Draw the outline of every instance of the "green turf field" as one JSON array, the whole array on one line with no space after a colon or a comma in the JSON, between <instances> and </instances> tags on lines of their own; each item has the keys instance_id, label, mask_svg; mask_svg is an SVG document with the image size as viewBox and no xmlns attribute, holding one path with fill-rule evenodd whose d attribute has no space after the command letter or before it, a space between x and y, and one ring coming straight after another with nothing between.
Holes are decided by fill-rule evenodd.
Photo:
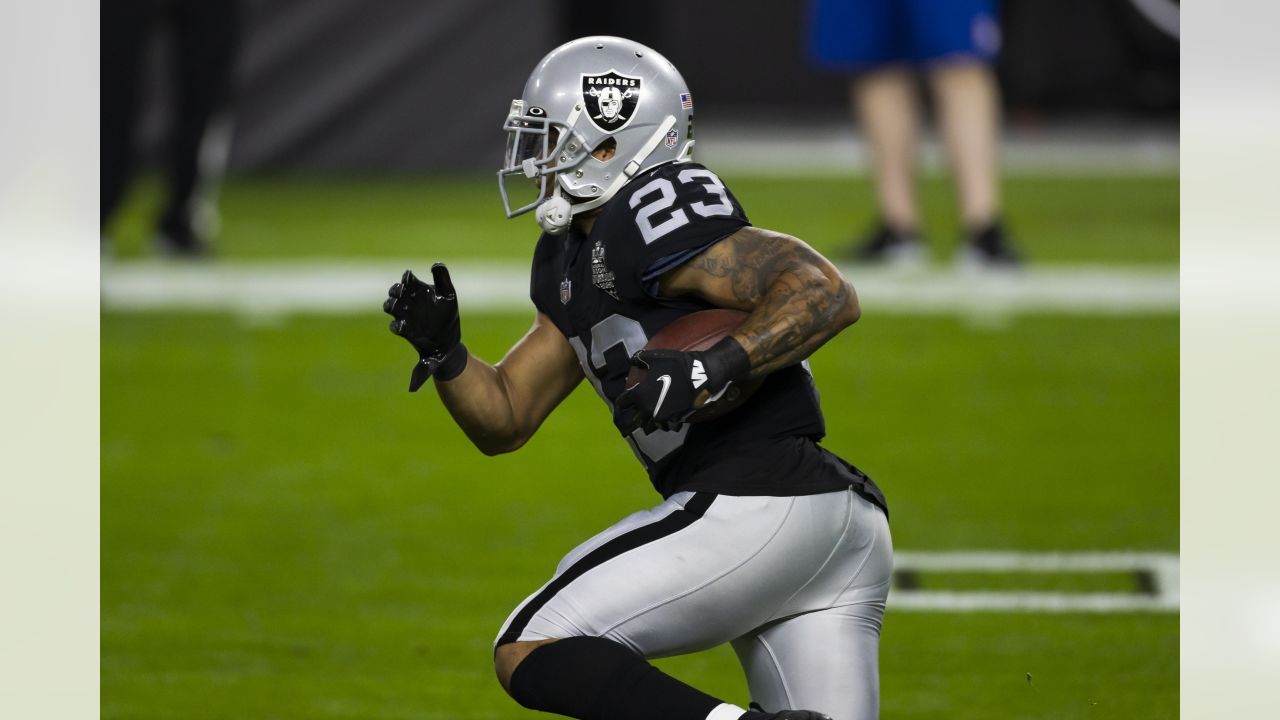
<instances>
[{"instance_id":1,"label":"green turf field","mask_svg":"<svg viewBox=\"0 0 1280 720\"><path fill-rule=\"evenodd\" d=\"M591 389L579 388L521 453L490 459L471 449L430 391L404 392L414 355L374 309L368 315L250 319L221 314L104 314L102 322L102 714L104 718L530 718L492 680L489 643L511 607L545 580L564 551L624 515L658 500ZM870 315L812 358L830 424L827 445L876 476L890 498L895 546L908 550L1178 550L1178 317L1031 315L988 324L948 316ZM882 643L883 718L1170 718L1178 716L1177 614L891 613ZM504 223L490 182L459 186L423 181L246 180L226 188L224 254L233 257L517 257L528 251L529 219ZM1046 261L1169 265L1177 260L1177 180L1170 178L1046 178L1008 183L1009 211L1032 257ZM746 181L733 185L756 220L832 246L867 215L855 181L845 182L851 217L813 214L829 181ZM925 586L1130 591L1131 575L988 578L962 574L922 579ZM732 653L723 649L659 663L679 676L742 705L748 698ZM530 314L467 314L463 297L463 332L472 351L494 360L527 328ZM145 190L116 235L121 256L145 254L140 210L153 200ZM949 251L945 186L927 187L940 256Z\"/></svg>"},{"instance_id":2,"label":"green turf field","mask_svg":"<svg viewBox=\"0 0 1280 720\"><path fill-rule=\"evenodd\" d=\"M529 218L506 220L494 179L477 176L466 182L444 179L243 179L227 184L223 193L224 237L217 250L225 257L256 258L308 255L331 257L457 257L462 247L466 257L524 257L536 238L536 228ZM1020 177L1004 181L1009 226L1028 256L1038 262L1173 262L1178 252L1178 179L1170 175L1145 176L1055 177ZM871 185L865 178L786 179L724 176L756 225L788 232L833 255L845 249L853 237L869 229L873 215ZM938 259L950 257L958 237L950 185L942 178L926 178L920 186L927 237ZM117 223L113 236L121 256L132 257L150 253L148 212L158 202L155 182L145 182Z\"/></svg>"}]
</instances>

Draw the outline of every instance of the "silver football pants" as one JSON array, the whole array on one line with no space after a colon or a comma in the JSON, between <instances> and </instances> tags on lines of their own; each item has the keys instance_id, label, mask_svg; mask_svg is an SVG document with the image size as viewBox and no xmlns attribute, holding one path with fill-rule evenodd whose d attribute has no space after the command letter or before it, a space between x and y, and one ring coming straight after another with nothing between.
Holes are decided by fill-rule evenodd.
<instances>
[{"instance_id":1,"label":"silver football pants","mask_svg":"<svg viewBox=\"0 0 1280 720\"><path fill-rule=\"evenodd\" d=\"M892 543L883 511L850 490L796 497L734 496L681 492L653 508L629 516L571 551L560 563L553 577L512 612L496 643L594 635L614 640L651 659L694 652L731 642L744 668L753 700L769 712L795 708L823 711L835 720L867 720L878 716L878 643L892 569Z\"/></svg>"}]
</instances>

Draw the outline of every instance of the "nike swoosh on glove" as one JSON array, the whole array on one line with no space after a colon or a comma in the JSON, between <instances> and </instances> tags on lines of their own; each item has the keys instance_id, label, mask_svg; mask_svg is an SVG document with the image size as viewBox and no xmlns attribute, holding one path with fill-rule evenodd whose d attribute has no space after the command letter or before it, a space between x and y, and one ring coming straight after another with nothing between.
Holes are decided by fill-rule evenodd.
<instances>
[{"instance_id":1,"label":"nike swoosh on glove","mask_svg":"<svg viewBox=\"0 0 1280 720\"><path fill-rule=\"evenodd\" d=\"M657 430L674 430L684 423L696 410L719 399L732 382L746 378L751 367L746 352L731 335L704 351L683 351L660 349L639 351L631 359L631 364L649 371L645 378L619 395L615 401L615 422L625 435L640 429L647 433Z\"/></svg>"}]
</instances>

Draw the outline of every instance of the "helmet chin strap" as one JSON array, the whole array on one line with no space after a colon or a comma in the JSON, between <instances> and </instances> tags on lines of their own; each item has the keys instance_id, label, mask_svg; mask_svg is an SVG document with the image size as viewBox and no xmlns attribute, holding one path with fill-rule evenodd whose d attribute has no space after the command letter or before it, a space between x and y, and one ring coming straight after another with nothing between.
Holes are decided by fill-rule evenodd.
<instances>
[{"instance_id":1,"label":"helmet chin strap","mask_svg":"<svg viewBox=\"0 0 1280 720\"><path fill-rule=\"evenodd\" d=\"M570 202L563 196L558 182L557 182L552 196L536 207L535 217L540 227L550 235L560 235L566 232L571 222L572 216L572 208Z\"/></svg>"},{"instance_id":2,"label":"helmet chin strap","mask_svg":"<svg viewBox=\"0 0 1280 720\"><path fill-rule=\"evenodd\" d=\"M594 209L602 205L610 199L620 187L638 172L643 162L676 123L675 117L668 115L651 136L625 166L602 195L585 202L571 203L563 194L559 182L555 180L555 188L551 197L537 206L535 214L539 226L547 233L553 235L562 235L572 222L572 215Z\"/></svg>"},{"instance_id":3,"label":"helmet chin strap","mask_svg":"<svg viewBox=\"0 0 1280 720\"><path fill-rule=\"evenodd\" d=\"M574 213L580 213L597 208L612 198L619 188L637 174L643 162L653 151L663 139L668 131L677 123L674 116L668 115L639 150L623 167L606 190L599 196L585 202L575 203L572 208Z\"/></svg>"}]
</instances>

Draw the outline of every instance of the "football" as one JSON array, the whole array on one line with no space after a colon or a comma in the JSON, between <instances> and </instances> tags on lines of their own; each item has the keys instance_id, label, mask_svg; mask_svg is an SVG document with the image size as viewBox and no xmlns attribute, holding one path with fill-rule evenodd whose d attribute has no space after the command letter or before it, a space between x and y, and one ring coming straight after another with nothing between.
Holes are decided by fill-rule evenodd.
<instances>
[{"instance_id":1,"label":"football","mask_svg":"<svg viewBox=\"0 0 1280 720\"><path fill-rule=\"evenodd\" d=\"M645 350L660 349L670 349L684 351L706 350L742 325L749 314L742 311L720 308L695 312L682 317L671 323L654 335L645 346ZM741 383L732 383L719 400L694 412L689 418L689 422L702 422L718 418L741 406L758 388L763 380L762 378ZM643 380L648 373L644 368L632 367L627 375L626 386L631 387Z\"/></svg>"}]
</instances>

